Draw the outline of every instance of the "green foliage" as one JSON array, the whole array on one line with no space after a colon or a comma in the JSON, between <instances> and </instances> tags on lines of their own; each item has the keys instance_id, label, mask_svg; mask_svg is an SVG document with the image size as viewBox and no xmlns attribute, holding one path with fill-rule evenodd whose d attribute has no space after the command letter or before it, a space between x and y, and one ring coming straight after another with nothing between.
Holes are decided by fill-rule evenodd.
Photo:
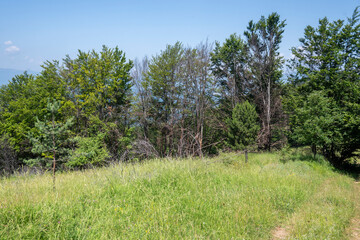
<instances>
[{"instance_id":1,"label":"green foliage","mask_svg":"<svg viewBox=\"0 0 360 240\"><path fill-rule=\"evenodd\" d=\"M35 77L32 75L28 75L26 72L22 75L17 75L10 81L8 85L5 85L0 88L0 134L4 134L8 135L10 144L14 147L16 151L21 152L26 151L26 134L29 132L33 132L35 127L35 121L34 116L40 115L41 109L39 112L39 102L34 102L33 97L37 92L34 86Z\"/></svg>"},{"instance_id":2,"label":"green foliage","mask_svg":"<svg viewBox=\"0 0 360 240\"><path fill-rule=\"evenodd\" d=\"M36 76L25 73L14 78L7 85L0 87L0 136L6 136L6 146L14 149L22 164L48 166L49 159L58 157L65 163L69 148L73 148L67 166L71 168L84 168L91 165L102 165L108 161L128 160L134 157L144 158L150 156L196 156L203 157L203 153L214 154L225 149L226 143L234 148L245 150L257 140L258 148L267 150L283 146L287 141L284 136L289 118L290 124L290 142L299 145L311 145L315 153L317 148L334 163L339 164L350 159L354 162L359 154L360 137L360 15L357 8L352 17L345 21L341 20L330 22L325 18L320 20L318 27L307 26L300 47L292 49L294 57L291 62L293 73L285 89L281 79L284 61L279 51L286 24L276 12L266 17L262 16L257 22L250 21L242 39L239 35L233 34L222 44L216 42L212 53L211 44L200 44L195 48L183 46L180 42L170 45L149 60L145 58L142 65L130 74L133 64L118 47L114 48L103 47L101 51L79 52L73 60L68 56L62 61L47 61L43 64L41 73ZM75 137L74 146L65 139ZM286 106L288 117L283 114L282 106ZM56 100L50 107L48 103L49 98ZM281 98L284 89L287 95ZM74 125L67 120L73 119ZM133 83L136 89L132 93Z\"/></svg>"},{"instance_id":3,"label":"green foliage","mask_svg":"<svg viewBox=\"0 0 360 240\"><path fill-rule=\"evenodd\" d=\"M247 68L248 60L248 46L240 37L235 34L231 34L225 41L221 46L219 42L215 42L215 48L211 54L212 68L213 73L217 78L219 85L224 92L229 94L223 94L226 96L230 96L230 99L226 98L222 100L225 105L227 100L230 102L232 107L234 107L236 103L244 99L248 93L250 92L246 91L248 87L246 81Z\"/></svg>"},{"instance_id":4,"label":"green foliage","mask_svg":"<svg viewBox=\"0 0 360 240\"><path fill-rule=\"evenodd\" d=\"M108 152L113 160L119 160L119 155L126 150L120 143L120 139L127 136L127 130L131 127L132 121L130 113L132 93L131 89L132 85L130 71L133 66L132 61L126 60L125 53L117 48L112 49L103 46L103 50L99 53L92 51L87 53L80 51L75 59L66 58L64 72L68 86L67 96L69 100L64 113L74 116L77 124L76 134L82 137L98 139L98 135L104 133L103 140L106 144L106 152ZM89 160L85 161L83 157L80 165L89 163L98 164L91 156ZM103 163L104 159L110 157L106 155L98 161ZM71 162L79 162L75 160Z\"/></svg>"},{"instance_id":5,"label":"green foliage","mask_svg":"<svg viewBox=\"0 0 360 240\"><path fill-rule=\"evenodd\" d=\"M341 137L341 133L338 132L339 125L343 117L341 113L331 101L320 92L314 91L304 100L302 107L297 108L294 113L297 119L296 125L293 129L293 133L292 137L298 142L305 145L317 146L319 147L328 145L332 143L341 144L342 139Z\"/></svg>"},{"instance_id":6,"label":"green foliage","mask_svg":"<svg viewBox=\"0 0 360 240\"><path fill-rule=\"evenodd\" d=\"M172 146L170 146L168 134L174 128L176 119L175 113L180 111L180 100L181 96L184 96L184 61L184 48L180 42L176 42L174 45L167 45L165 50L152 58L149 64L149 69L145 76L145 79L143 85L151 94L151 107L149 110L149 123L151 131L148 137L157 145L156 147L159 153L163 156L172 154Z\"/></svg>"},{"instance_id":7,"label":"green foliage","mask_svg":"<svg viewBox=\"0 0 360 240\"><path fill-rule=\"evenodd\" d=\"M131 85L130 71L133 62L126 60L124 53L117 48L111 49L104 46L100 53L94 51L87 53L79 51L78 56L74 59L66 58L61 66L58 61L46 61L42 66L43 70L36 76L25 73L14 77L8 84L0 88L0 135L7 134L9 143L16 151L19 158L26 164L36 164L41 162L40 166L45 166L47 161L54 154L47 154L49 147L38 143L34 140L43 138L40 128L50 132L48 123L41 123L34 116L42 120L46 118L48 122L48 98L55 99L62 103L57 111L55 125L64 122L68 119L73 118L75 125L69 129L71 136L82 136L91 137L96 136L99 132L107 134L106 138L109 149L116 149L116 144L121 137L126 135L131 123L131 118L129 113L131 97ZM36 136L31 143L28 136ZM115 150L110 152L116 155ZM45 138L40 141L47 141Z\"/></svg>"},{"instance_id":8,"label":"green foliage","mask_svg":"<svg viewBox=\"0 0 360 240\"><path fill-rule=\"evenodd\" d=\"M285 99L285 105L290 116L290 123L296 139L299 143L319 145L323 153L334 165L339 166L352 157L356 156L360 145L360 122L359 118L360 112L360 79L359 75L360 63L360 26L359 22L360 16L357 8L347 22L340 20L329 22L327 18L321 19L318 27L306 27L304 37L300 39L301 47L292 49L294 57L291 61L291 65L296 74L290 78L291 86L288 95Z\"/></svg>"},{"instance_id":9,"label":"green foliage","mask_svg":"<svg viewBox=\"0 0 360 240\"><path fill-rule=\"evenodd\" d=\"M247 101L236 105L232 112L232 118L227 120L226 122L228 126L228 142L230 146L234 149L239 150L245 149L249 147L249 145L255 144L258 132L260 129L258 122L258 116L256 112L255 107Z\"/></svg>"},{"instance_id":10,"label":"green foliage","mask_svg":"<svg viewBox=\"0 0 360 240\"><path fill-rule=\"evenodd\" d=\"M104 46L100 53L93 51L87 53L79 51L77 58L71 60L68 56L65 60L65 71L69 89L68 93L74 110L78 109L83 117L87 118L92 115L97 114L101 120L109 117L109 113L113 114L121 112L121 107L129 104L131 89L130 71L133 65L132 61L127 61L125 55L118 47L111 49Z\"/></svg>"},{"instance_id":11,"label":"green foliage","mask_svg":"<svg viewBox=\"0 0 360 240\"><path fill-rule=\"evenodd\" d=\"M175 97L176 95L181 93L180 84L183 77L182 66L182 60L184 56L184 49L181 43L177 42L172 46L168 44L166 48L161 54L154 57L149 64L149 70L147 73L144 84L151 89L153 107L152 111L155 121L166 125L170 119L171 111L177 107L178 102Z\"/></svg>"},{"instance_id":12,"label":"green foliage","mask_svg":"<svg viewBox=\"0 0 360 240\"><path fill-rule=\"evenodd\" d=\"M69 159L66 163L67 167L79 169L90 166L98 166L103 165L110 156L104 143L105 134L100 133L94 137L80 137L78 136L73 139L74 142L76 142L77 148L70 153Z\"/></svg>"},{"instance_id":13,"label":"green foliage","mask_svg":"<svg viewBox=\"0 0 360 240\"><path fill-rule=\"evenodd\" d=\"M73 123L72 119L69 119L64 122L59 121L58 118L60 106L60 102L55 100L50 101L50 99L48 100L47 109L48 113L42 121L37 118L35 125L38 131L38 135L34 136L29 135L29 139L33 146L32 151L35 154L40 157L26 161L27 164L32 165L38 165L48 167L51 165L50 160L54 161L54 166L57 157L67 155L69 150L67 144L68 137L69 133L69 129Z\"/></svg>"},{"instance_id":14,"label":"green foliage","mask_svg":"<svg viewBox=\"0 0 360 240\"><path fill-rule=\"evenodd\" d=\"M259 134L258 141L259 148L265 149L270 151L272 147L281 147L286 141L283 133L286 126L285 117L282 110L280 95L281 97L282 84L281 79L284 60L279 51L283 36L284 30L286 25L285 20L281 20L280 15L276 13L272 13L267 17L262 16L258 22L250 21L244 34L246 38L249 50L249 61L248 66L250 74L249 78L248 86L252 86L251 95L258 110L261 126L261 130Z\"/></svg>"},{"instance_id":15,"label":"green foliage","mask_svg":"<svg viewBox=\"0 0 360 240\"><path fill-rule=\"evenodd\" d=\"M267 89L268 85L270 84L274 85L279 83L282 75L282 66L284 61L279 51L283 36L285 26L286 26L285 20L281 21L280 15L276 13L272 13L267 17L262 16L258 22L250 21L244 34L247 40L248 46L250 50L249 63L251 72L255 79L256 83L260 89ZM260 61L265 61L266 60L265 64Z\"/></svg>"}]
</instances>

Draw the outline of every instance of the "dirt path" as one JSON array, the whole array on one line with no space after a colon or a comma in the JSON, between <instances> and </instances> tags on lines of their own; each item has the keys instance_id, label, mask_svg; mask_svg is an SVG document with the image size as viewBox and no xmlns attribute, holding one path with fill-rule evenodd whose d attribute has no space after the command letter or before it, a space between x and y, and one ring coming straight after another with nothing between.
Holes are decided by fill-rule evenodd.
<instances>
[{"instance_id":1,"label":"dirt path","mask_svg":"<svg viewBox=\"0 0 360 240\"><path fill-rule=\"evenodd\" d=\"M350 240L360 240L360 182L358 181L357 180L354 184L354 194L355 212L355 216L351 219L349 228L347 230L348 235Z\"/></svg>"},{"instance_id":2,"label":"dirt path","mask_svg":"<svg viewBox=\"0 0 360 240\"><path fill-rule=\"evenodd\" d=\"M271 232L272 236L272 240L283 240L288 238L290 233L289 232L287 228L281 227L277 227Z\"/></svg>"},{"instance_id":3,"label":"dirt path","mask_svg":"<svg viewBox=\"0 0 360 240\"><path fill-rule=\"evenodd\" d=\"M354 216L350 221L349 227L346 230L346 234L349 240L360 240L360 181L355 181L353 187L353 192L354 194L353 201L355 205L354 214ZM290 238L291 228L291 222L290 225L280 226L279 226L275 228L271 231L272 240L283 240L288 239ZM326 186L329 180L327 180L321 185Z\"/></svg>"}]
</instances>

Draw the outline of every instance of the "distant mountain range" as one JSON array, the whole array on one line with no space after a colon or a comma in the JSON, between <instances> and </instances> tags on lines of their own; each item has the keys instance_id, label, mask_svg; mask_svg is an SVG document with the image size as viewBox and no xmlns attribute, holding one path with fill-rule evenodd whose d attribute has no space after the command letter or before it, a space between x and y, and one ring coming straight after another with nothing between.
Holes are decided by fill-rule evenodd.
<instances>
[{"instance_id":1,"label":"distant mountain range","mask_svg":"<svg viewBox=\"0 0 360 240\"><path fill-rule=\"evenodd\" d=\"M24 73L25 70L20 70L10 69L0 68L0 86L8 83L11 79L17 75ZM37 72L31 71L26 71L30 74L38 74Z\"/></svg>"}]
</instances>

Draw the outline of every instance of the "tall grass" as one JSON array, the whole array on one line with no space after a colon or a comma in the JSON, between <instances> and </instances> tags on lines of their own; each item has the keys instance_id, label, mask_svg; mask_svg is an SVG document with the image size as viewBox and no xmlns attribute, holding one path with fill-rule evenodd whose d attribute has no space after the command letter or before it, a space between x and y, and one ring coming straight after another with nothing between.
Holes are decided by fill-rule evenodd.
<instances>
[{"instance_id":1,"label":"tall grass","mask_svg":"<svg viewBox=\"0 0 360 240\"><path fill-rule=\"evenodd\" d=\"M353 205L352 179L333 172L329 165L324 162L289 161L281 162L277 153L249 154L249 164L244 163L243 156L234 154L224 154L212 159L158 159L136 164L121 164L106 168L89 170L81 172L62 173L58 175L56 192L52 191L51 175L21 176L0 180L0 239L163 239L270 239L272 230L278 226L290 226L289 238L306 239L340 239L344 236L345 229L352 215Z\"/></svg>"}]
</instances>

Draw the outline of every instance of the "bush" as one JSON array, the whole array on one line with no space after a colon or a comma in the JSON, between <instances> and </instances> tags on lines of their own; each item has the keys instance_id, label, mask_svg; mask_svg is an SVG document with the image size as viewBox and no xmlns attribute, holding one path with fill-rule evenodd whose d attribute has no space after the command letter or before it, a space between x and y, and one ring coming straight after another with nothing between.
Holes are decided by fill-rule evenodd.
<instances>
[{"instance_id":1,"label":"bush","mask_svg":"<svg viewBox=\"0 0 360 240\"><path fill-rule=\"evenodd\" d=\"M75 137L74 140L78 147L70 153L70 156L66 166L72 168L84 168L88 166L96 166L103 165L110 156L105 144L104 145L104 140L105 134L99 134L94 137Z\"/></svg>"}]
</instances>

